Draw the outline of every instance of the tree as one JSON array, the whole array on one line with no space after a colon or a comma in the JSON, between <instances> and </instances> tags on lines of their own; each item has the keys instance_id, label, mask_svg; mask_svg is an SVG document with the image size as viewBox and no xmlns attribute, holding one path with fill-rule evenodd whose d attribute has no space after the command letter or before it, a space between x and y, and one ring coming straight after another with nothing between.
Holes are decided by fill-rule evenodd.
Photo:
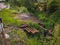
<instances>
[{"instance_id":1,"label":"tree","mask_svg":"<svg viewBox=\"0 0 60 45\"><path fill-rule=\"evenodd\" d=\"M48 13L54 13L57 9L58 11L58 7L59 5L57 4L59 3L53 0L49 5L48 9Z\"/></svg>"}]
</instances>

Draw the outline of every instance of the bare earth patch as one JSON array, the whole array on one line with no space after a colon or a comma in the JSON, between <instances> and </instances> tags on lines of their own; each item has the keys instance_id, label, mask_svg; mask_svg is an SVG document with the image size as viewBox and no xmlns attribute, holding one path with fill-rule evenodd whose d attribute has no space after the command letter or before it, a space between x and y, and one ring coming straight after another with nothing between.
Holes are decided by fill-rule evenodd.
<instances>
[{"instance_id":1,"label":"bare earth patch","mask_svg":"<svg viewBox=\"0 0 60 45\"><path fill-rule=\"evenodd\" d=\"M39 22L39 20L36 20L38 19L34 16L30 14L25 13L21 13L21 14L15 16L14 18L16 19L20 19L24 21L28 21Z\"/></svg>"}]
</instances>

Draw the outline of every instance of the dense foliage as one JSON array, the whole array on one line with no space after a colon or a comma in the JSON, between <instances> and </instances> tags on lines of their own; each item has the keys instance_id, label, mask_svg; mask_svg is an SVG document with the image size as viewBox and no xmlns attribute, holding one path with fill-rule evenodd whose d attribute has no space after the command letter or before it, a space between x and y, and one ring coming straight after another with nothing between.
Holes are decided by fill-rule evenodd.
<instances>
[{"instance_id":1,"label":"dense foliage","mask_svg":"<svg viewBox=\"0 0 60 45\"><path fill-rule=\"evenodd\" d=\"M15 44L19 45L17 44L24 45L60 45L60 41L59 43L60 39L60 1L58 0L46 0L42 3L41 3L37 1L38 2L31 0L10 0L6 3L10 3L11 7L10 9L4 9L0 12L0 16L3 20L4 25L9 26L7 27L11 29L9 29L7 30L14 30L12 31L9 33L8 33L11 37L9 40L9 44L12 45L17 45ZM30 15L30 13L38 19L41 23L41 25L40 25L36 22L30 21L31 20L24 22L26 21L24 21L20 19L16 19L14 18L16 15L16 14L12 14L15 13L17 13L15 12L19 13L19 14L17 14L18 16L20 13L29 13ZM25 24L26 23L29 27L37 29L39 32L38 34L30 34L29 38L28 36L28 33L24 32L22 28L21 30L19 27L20 26L23 24ZM46 30L47 28L47 31L51 30L51 32L49 32L53 35L52 36L46 35L48 36L44 36L44 29L43 29L40 27L42 25ZM42 11L40 10L42 7L43 10ZM10 27L12 26L13 28L12 29Z\"/></svg>"}]
</instances>

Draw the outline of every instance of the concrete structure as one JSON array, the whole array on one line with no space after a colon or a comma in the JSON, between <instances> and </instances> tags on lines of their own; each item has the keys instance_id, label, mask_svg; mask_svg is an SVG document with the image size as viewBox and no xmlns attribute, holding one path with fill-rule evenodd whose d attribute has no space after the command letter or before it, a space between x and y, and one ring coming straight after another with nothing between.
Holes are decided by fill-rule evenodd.
<instances>
[{"instance_id":1,"label":"concrete structure","mask_svg":"<svg viewBox=\"0 0 60 45\"><path fill-rule=\"evenodd\" d=\"M6 1L4 0L0 0L1 1Z\"/></svg>"},{"instance_id":2,"label":"concrete structure","mask_svg":"<svg viewBox=\"0 0 60 45\"><path fill-rule=\"evenodd\" d=\"M0 10L6 8L6 6L3 2L1 3L0 4Z\"/></svg>"},{"instance_id":3,"label":"concrete structure","mask_svg":"<svg viewBox=\"0 0 60 45\"><path fill-rule=\"evenodd\" d=\"M6 0L0 0L0 11L5 8L5 9L9 9L10 8L10 4L5 5L5 1L8 1Z\"/></svg>"}]
</instances>

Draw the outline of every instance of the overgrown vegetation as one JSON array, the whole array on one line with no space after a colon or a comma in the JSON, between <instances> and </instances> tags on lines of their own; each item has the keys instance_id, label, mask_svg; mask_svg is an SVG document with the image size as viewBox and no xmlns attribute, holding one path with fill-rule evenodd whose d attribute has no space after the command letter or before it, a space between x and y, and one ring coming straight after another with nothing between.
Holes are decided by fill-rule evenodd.
<instances>
[{"instance_id":1,"label":"overgrown vegetation","mask_svg":"<svg viewBox=\"0 0 60 45\"><path fill-rule=\"evenodd\" d=\"M17 28L15 29L16 28L12 29L10 30L15 30L9 33L9 34L11 37L9 40L10 45L60 45L60 41L59 43L60 39L60 1L58 0L50 0L48 1L46 0L42 3L37 1L29 0L11 0L6 3L8 3L12 6L11 7L10 9L4 9L0 12L0 16L3 20L4 25L9 26L7 27L11 26L9 27L13 26ZM35 17L40 21L41 25L40 25L36 22L30 21L31 20L24 22L26 21L24 21L20 19L14 19L14 15L15 16L17 15L12 13L20 13L18 14L23 13L29 13L30 15L30 12L33 16L37 16ZM38 34L34 34L35 35L31 37L30 35L30 38L27 36L28 34L18 27L23 24L27 24L29 27L37 29L39 32ZM51 32L53 36L47 35L48 36L44 36L44 29L43 29L40 27L42 25L45 29L46 27L47 31L50 31L51 30L50 34ZM40 10L42 7L43 10L42 11ZM33 35L33 34L29 34L32 35Z\"/></svg>"}]
</instances>

